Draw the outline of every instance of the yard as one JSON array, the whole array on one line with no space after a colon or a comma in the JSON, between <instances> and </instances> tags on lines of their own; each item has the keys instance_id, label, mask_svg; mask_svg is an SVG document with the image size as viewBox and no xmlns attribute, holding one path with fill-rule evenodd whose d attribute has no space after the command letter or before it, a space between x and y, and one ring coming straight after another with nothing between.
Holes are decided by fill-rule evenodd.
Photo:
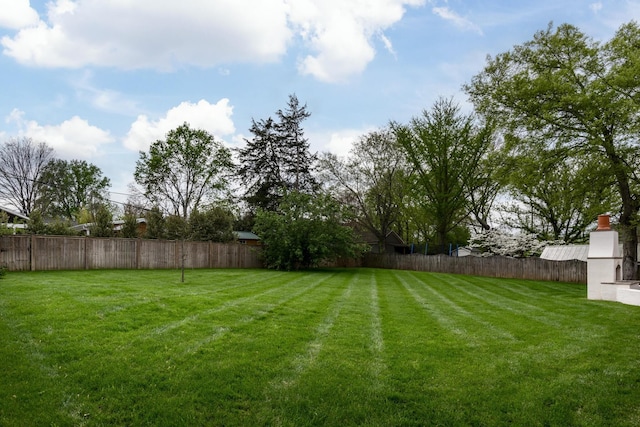
<instances>
[{"instance_id":1,"label":"yard","mask_svg":"<svg viewBox=\"0 0 640 427\"><path fill-rule=\"evenodd\" d=\"M257 270L187 270L185 283L181 283L179 270L38 272L9 273L0 283L0 426L69 425L156 425L160 426L229 425L255 426L356 425L386 426L411 425L599 425L636 426L640 424L640 308L616 303L587 301L585 285L372 269L332 270L298 273Z\"/></svg>"}]
</instances>

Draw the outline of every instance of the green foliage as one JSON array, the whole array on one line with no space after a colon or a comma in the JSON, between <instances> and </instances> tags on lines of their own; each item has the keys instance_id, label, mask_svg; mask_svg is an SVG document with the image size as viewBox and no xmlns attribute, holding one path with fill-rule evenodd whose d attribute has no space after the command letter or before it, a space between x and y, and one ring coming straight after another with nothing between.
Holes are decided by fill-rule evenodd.
<instances>
[{"instance_id":1,"label":"green foliage","mask_svg":"<svg viewBox=\"0 0 640 427\"><path fill-rule=\"evenodd\" d=\"M27 222L27 228L30 234L47 234L47 228L41 213L38 209L31 212L31 213Z\"/></svg>"},{"instance_id":2,"label":"green foliage","mask_svg":"<svg viewBox=\"0 0 640 427\"><path fill-rule=\"evenodd\" d=\"M238 150L239 166L238 173L245 191L244 197L253 212L258 209L276 210L281 199L287 191L295 190L300 192L313 193L320 187L312 174L316 157L309 152L309 145L301 125L310 115L305 104L301 106L295 95L290 95L287 108L277 111L278 121L275 121L270 117L265 120L252 120L250 131L253 135L252 140L246 140L246 146Z\"/></svg>"},{"instance_id":3,"label":"green foliage","mask_svg":"<svg viewBox=\"0 0 640 427\"><path fill-rule=\"evenodd\" d=\"M54 218L49 220L49 222L45 222L41 213L39 210L34 210L31 214L27 223L27 232L31 234L46 235L76 235L77 233L69 227L72 225L66 219L60 218Z\"/></svg>"},{"instance_id":4,"label":"green foliage","mask_svg":"<svg viewBox=\"0 0 640 427\"><path fill-rule=\"evenodd\" d=\"M486 67L465 88L479 113L498 122L512 151L517 154L531 152L531 146L543 140L549 150L558 150L563 157L572 158L576 164L590 163L602 166L583 170L582 179L598 188L609 182L614 182L619 202L619 228L624 245L623 262L623 278L632 279L636 274L637 248L638 238L635 224L640 211L640 182L637 171L640 166L640 144L637 136L640 131L640 81L637 77L640 73L640 28L635 21L621 26L614 37L607 43L596 42L574 26L567 24L537 32L532 39L488 60ZM603 166L607 173L603 177Z\"/></svg>"},{"instance_id":5,"label":"green foliage","mask_svg":"<svg viewBox=\"0 0 640 427\"><path fill-rule=\"evenodd\" d=\"M249 231L253 229L255 222L255 213L251 212L246 212L237 217L234 221L233 230L242 231Z\"/></svg>"},{"instance_id":6,"label":"green foliage","mask_svg":"<svg viewBox=\"0 0 640 427\"><path fill-rule=\"evenodd\" d=\"M4 278L6 276L8 269L4 266L0 266L0 279Z\"/></svg>"},{"instance_id":7,"label":"green foliage","mask_svg":"<svg viewBox=\"0 0 640 427\"><path fill-rule=\"evenodd\" d=\"M544 143L537 144L527 143L531 148L526 151L521 147L518 154L508 153L504 165L507 186L514 202L505 207L506 217L505 225L527 234L533 234L543 240L561 240L567 243L579 243L586 239L589 230L598 214L614 211L618 205L614 186L606 166L591 158L584 156L579 160L565 156L563 151L546 147Z\"/></svg>"},{"instance_id":8,"label":"green foliage","mask_svg":"<svg viewBox=\"0 0 640 427\"><path fill-rule=\"evenodd\" d=\"M164 223L166 232L164 238L171 240L180 240L189 238L189 225L187 220L180 216L176 215L170 215L166 217Z\"/></svg>"},{"instance_id":9,"label":"green foliage","mask_svg":"<svg viewBox=\"0 0 640 427\"><path fill-rule=\"evenodd\" d=\"M54 235L75 235L78 233L69 227L71 227L70 222L65 219L61 218L55 218L46 224L45 230L46 230L45 234Z\"/></svg>"},{"instance_id":10,"label":"green foliage","mask_svg":"<svg viewBox=\"0 0 640 427\"><path fill-rule=\"evenodd\" d=\"M381 247L390 231L398 231L401 227L401 219L407 198L409 167L400 146L397 142L394 134L389 128L368 133L355 142L346 159L326 152L321 159L320 164L324 180L330 187L333 194L344 203L353 207L359 227L375 235Z\"/></svg>"},{"instance_id":11,"label":"green foliage","mask_svg":"<svg viewBox=\"0 0 640 427\"><path fill-rule=\"evenodd\" d=\"M93 221L90 227L90 235L93 237L113 237L114 233L113 228L113 214L106 205L100 204L96 209L93 215Z\"/></svg>"},{"instance_id":12,"label":"green foliage","mask_svg":"<svg viewBox=\"0 0 640 427\"><path fill-rule=\"evenodd\" d=\"M7 213L3 211L0 211L0 236L3 235L13 234L13 230L8 227L8 225L9 217Z\"/></svg>"},{"instance_id":13,"label":"green foliage","mask_svg":"<svg viewBox=\"0 0 640 427\"><path fill-rule=\"evenodd\" d=\"M286 195L280 204L278 212L261 210L257 213L254 231L260 237L263 244L263 253L266 265L270 268L285 270L295 270L315 267L323 262L343 257L353 257L359 255L363 248L355 242L355 234L353 228L344 225L352 221L352 215L349 209L328 195L322 194L313 196L305 193L293 192Z\"/></svg>"},{"instance_id":14,"label":"green foliage","mask_svg":"<svg viewBox=\"0 0 640 427\"><path fill-rule=\"evenodd\" d=\"M424 111L422 116L413 118L408 125L393 124L397 137L415 171L414 187L422 199L420 206L424 210L434 229L435 243L439 245L446 243L448 234L470 217L471 190L477 177L483 174L482 161L487 155L492 147L493 130L489 123L478 127L472 115L463 115L459 107L450 100L439 98L430 111Z\"/></svg>"},{"instance_id":15,"label":"green foliage","mask_svg":"<svg viewBox=\"0 0 640 427\"><path fill-rule=\"evenodd\" d=\"M134 176L136 183L142 187L146 198L157 207L167 203L170 211L186 219L191 211L201 206L201 204L212 200L228 187L227 179L233 166L230 150L204 130L191 128L186 122L177 128L168 132L165 140L158 140L152 144L148 153L141 152L136 165Z\"/></svg>"},{"instance_id":16,"label":"green foliage","mask_svg":"<svg viewBox=\"0 0 640 427\"><path fill-rule=\"evenodd\" d=\"M236 239L233 229L234 217L232 212L227 208L219 206L214 206L202 211L196 209L191 215L189 219L190 236L191 240L209 241L225 243Z\"/></svg>"},{"instance_id":17,"label":"green foliage","mask_svg":"<svg viewBox=\"0 0 640 427\"><path fill-rule=\"evenodd\" d=\"M165 219L160 208L157 206L146 212L146 229L144 237L148 239L162 239L166 238L166 230Z\"/></svg>"},{"instance_id":18,"label":"green foliage","mask_svg":"<svg viewBox=\"0 0 640 427\"><path fill-rule=\"evenodd\" d=\"M137 216L131 212L127 212L123 217L123 223L121 231L121 236L124 238L135 238L140 237L138 231L138 225Z\"/></svg>"},{"instance_id":19,"label":"green foliage","mask_svg":"<svg viewBox=\"0 0 640 427\"><path fill-rule=\"evenodd\" d=\"M68 161L56 159L48 163L43 171L40 183L39 204L46 215L53 217L61 217L71 221L80 221L80 214L83 208L90 208L96 204L105 202L108 198L108 189L110 185L110 180L102 175L102 171L96 166L85 161L75 160Z\"/></svg>"}]
</instances>

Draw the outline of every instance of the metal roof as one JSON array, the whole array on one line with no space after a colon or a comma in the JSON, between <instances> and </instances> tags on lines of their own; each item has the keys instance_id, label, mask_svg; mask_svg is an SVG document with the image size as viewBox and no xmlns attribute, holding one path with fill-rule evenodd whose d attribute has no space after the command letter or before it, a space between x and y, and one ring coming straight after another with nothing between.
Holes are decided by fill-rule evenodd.
<instances>
[{"instance_id":1,"label":"metal roof","mask_svg":"<svg viewBox=\"0 0 640 427\"><path fill-rule=\"evenodd\" d=\"M234 231L234 232L239 240L260 240L259 236L251 232L245 231Z\"/></svg>"},{"instance_id":2,"label":"metal roof","mask_svg":"<svg viewBox=\"0 0 640 427\"><path fill-rule=\"evenodd\" d=\"M586 262L588 257L589 245L571 245L551 246L547 246L543 251L539 258L557 261L572 260L578 260ZM619 244L620 248L620 253L622 253L623 244Z\"/></svg>"},{"instance_id":3,"label":"metal roof","mask_svg":"<svg viewBox=\"0 0 640 427\"><path fill-rule=\"evenodd\" d=\"M546 246L539 258L557 261L572 260L578 260L586 262L588 255L589 245L564 245L560 246Z\"/></svg>"}]
</instances>

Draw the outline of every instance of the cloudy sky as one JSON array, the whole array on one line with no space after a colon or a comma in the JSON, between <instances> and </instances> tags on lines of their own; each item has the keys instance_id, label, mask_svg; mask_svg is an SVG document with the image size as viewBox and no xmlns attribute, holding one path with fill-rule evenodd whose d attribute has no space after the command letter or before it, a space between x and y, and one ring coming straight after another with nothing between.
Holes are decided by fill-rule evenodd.
<instances>
[{"instance_id":1,"label":"cloudy sky","mask_svg":"<svg viewBox=\"0 0 640 427\"><path fill-rule=\"evenodd\" d=\"M0 143L12 138L25 136L50 144L60 159L82 159L99 166L112 183L113 198L121 201L132 178L139 152L185 121L208 131L231 147L241 146L253 119L267 118L286 105L289 94L295 93L313 115L303 124L313 150L346 154L353 139L392 120L403 122L429 108L438 96L452 97L465 108L469 107L460 87L483 69L487 55L495 55L526 41L549 24L573 23L596 40L608 40L622 23L640 19L640 0L184 0L179 2L164 0L0 0Z\"/></svg>"}]
</instances>

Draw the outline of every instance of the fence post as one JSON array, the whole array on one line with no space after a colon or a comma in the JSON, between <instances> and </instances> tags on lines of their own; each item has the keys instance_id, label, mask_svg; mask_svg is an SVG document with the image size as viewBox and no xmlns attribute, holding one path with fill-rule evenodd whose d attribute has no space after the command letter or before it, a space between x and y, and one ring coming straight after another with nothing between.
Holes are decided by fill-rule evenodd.
<instances>
[{"instance_id":1,"label":"fence post","mask_svg":"<svg viewBox=\"0 0 640 427\"><path fill-rule=\"evenodd\" d=\"M140 238L136 238L135 243L135 268L136 270L140 269L141 246L141 240Z\"/></svg>"},{"instance_id":2,"label":"fence post","mask_svg":"<svg viewBox=\"0 0 640 427\"><path fill-rule=\"evenodd\" d=\"M35 234L31 234L30 242L30 246L29 250L30 254L30 270L34 272L36 267L35 262Z\"/></svg>"}]
</instances>

